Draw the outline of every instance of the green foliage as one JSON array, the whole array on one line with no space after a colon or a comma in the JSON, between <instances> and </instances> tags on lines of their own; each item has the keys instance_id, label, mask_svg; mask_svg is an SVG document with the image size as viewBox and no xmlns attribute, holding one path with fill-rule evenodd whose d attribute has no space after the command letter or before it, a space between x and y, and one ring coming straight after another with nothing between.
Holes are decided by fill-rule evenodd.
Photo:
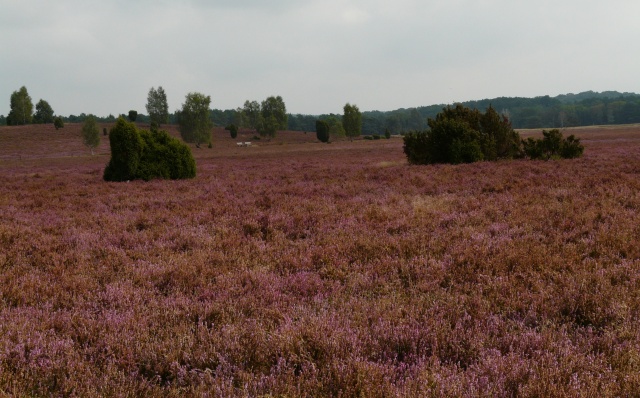
<instances>
[{"instance_id":1,"label":"green foliage","mask_svg":"<svg viewBox=\"0 0 640 398\"><path fill-rule=\"evenodd\" d=\"M32 123L33 117L33 104L31 99L25 86L22 86L18 91L14 91L10 98L10 105L11 109L7 118L7 125L24 125Z\"/></svg>"},{"instance_id":2,"label":"green foliage","mask_svg":"<svg viewBox=\"0 0 640 398\"><path fill-rule=\"evenodd\" d=\"M137 111L133 110L130 110L128 114L128 117L129 121L134 122L136 121L138 115Z\"/></svg>"},{"instance_id":3,"label":"green foliage","mask_svg":"<svg viewBox=\"0 0 640 398\"><path fill-rule=\"evenodd\" d=\"M195 92L187 94L186 98L178 117L180 133L184 141L190 143L194 143L198 146L203 143L207 143L211 141L211 131L213 124L209 116L209 109L211 100L210 96Z\"/></svg>"},{"instance_id":4,"label":"green foliage","mask_svg":"<svg viewBox=\"0 0 640 398\"><path fill-rule=\"evenodd\" d=\"M566 158L576 158L582 156L584 149L583 145L580 144L580 140L573 135L564 139L561 132L557 129L547 131L543 129L543 138L537 139L530 137L522 141L522 147L524 155L531 159L544 160Z\"/></svg>"},{"instance_id":5,"label":"green foliage","mask_svg":"<svg viewBox=\"0 0 640 398\"><path fill-rule=\"evenodd\" d=\"M330 135L330 131L329 124L325 121L321 120L317 120L316 123L316 132L318 140L326 144L329 140Z\"/></svg>"},{"instance_id":6,"label":"green foliage","mask_svg":"<svg viewBox=\"0 0 640 398\"><path fill-rule=\"evenodd\" d=\"M149 91L148 96L148 100L146 105L146 109L150 119L151 123L155 122L158 126L162 124L167 124L169 121L169 116L167 99L166 94L162 86L160 86L156 90L153 86Z\"/></svg>"},{"instance_id":7,"label":"green foliage","mask_svg":"<svg viewBox=\"0 0 640 398\"><path fill-rule=\"evenodd\" d=\"M454 107L446 107L433 119L428 119L429 130L422 132L414 132L404 135L404 151L410 163L415 164L446 163L467 163L485 160L510 159L519 154L520 137L514 130L506 117L498 115L496 111L491 107L484 113L458 105Z\"/></svg>"},{"instance_id":8,"label":"green foliage","mask_svg":"<svg viewBox=\"0 0 640 398\"><path fill-rule=\"evenodd\" d=\"M256 101L252 101L246 100L243 107L240 111L241 116L240 118L241 124L239 125L252 129L257 129L259 124L260 118L260 104Z\"/></svg>"},{"instance_id":9,"label":"green foliage","mask_svg":"<svg viewBox=\"0 0 640 398\"><path fill-rule=\"evenodd\" d=\"M84 122L82 128L82 133L83 141L84 145L90 148L92 156L94 153L94 149L100 144L100 140L99 129L96 120L93 116L88 116Z\"/></svg>"},{"instance_id":10,"label":"green foliage","mask_svg":"<svg viewBox=\"0 0 640 398\"><path fill-rule=\"evenodd\" d=\"M235 124L231 124L224 128L231 133L230 134L230 135L232 139L234 139L236 138L238 133L238 129L236 125Z\"/></svg>"},{"instance_id":11,"label":"green foliage","mask_svg":"<svg viewBox=\"0 0 640 398\"><path fill-rule=\"evenodd\" d=\"M170 135L165 131L158 131L152 132L144 130L138 130L144 144L141 160L135 178L142 179L146 181L157 178L164 179L182 179L195 177L196 171L195 161L189 147Z\"/></svg>"},{"instance_id":12,"label":"green foliage","mask_svg":"<svg viewBox=\"0 0 640 398\"><path fill-rule=\"evenodd\" d=\"M53 122L56 129L57 130L61 128L64 128L64 122L62 118L58 116L59 117L55 117Z\"/></svg>"},{"instance_id":13,"label":"green foliage","mask_svg":"<svg viewBox=\"0 0 640 398\"><path fill-rule=\"evenodd\" d=\"M137 179L150 180L155 178L168 179L182 179L195 177L196 167L190 148L164 131L154 131L140 130L132 123L120 118L110 132L109 137L112 156L104 172L104 180L109 181L124 181Z\"/></svg>"},{"instance_id":14,"label":"green foliage","mask_svg":"<svg viewBox=\"0 0 640 398\"><path fill-rule=\"evenodd\" d=\"M348 103L343 107L344 113L342 122L346 135L352 139L361 135L362 129L362 115L359 109L356 105L352 105Z\"/></svg>"},{"instance_id":15,"label":"green foliage","mask_svg":"<svg viewBox=\"0 0 640 398\"><path fill-rule=\"evenodd\" d=\"M121 116L117 121L115 126L110 130L109 137L111 152L111 158L104 172L104 179L107 181L125 181L135 179L144 147L144 143L134 124L126 121Z\"/></svg>"},{"instance_id":16,"label":"green foliage","mask_svg":"<svg viewBox=\"0 0 640 398\"><path fill-rule=\"evenodd\" d=\"M260 119L257 127L259 134L263 137L267 137L271 138L275 137L277 131L286 129L288 125L288 117L285 104L281 96L273 97L275 96L270 96L261 103L260 114Z\"/></svg>"},{"instance_id":17,"label":"green foliage","mask_svg":"<svg viewBox=\"0 0 640 398\"><path fill-rule=\"evenodd\" d=\"M40 99L36 106L36 111L33 118L34 123L43 124L53 123L54 119L54 112L52 108L47 101Z\"/></svg>"}]
</instances>

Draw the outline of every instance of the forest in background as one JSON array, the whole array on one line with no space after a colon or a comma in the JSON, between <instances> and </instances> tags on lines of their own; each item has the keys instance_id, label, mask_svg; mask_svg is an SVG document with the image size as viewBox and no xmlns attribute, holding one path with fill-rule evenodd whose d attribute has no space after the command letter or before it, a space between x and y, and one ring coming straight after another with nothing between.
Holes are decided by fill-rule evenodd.
<instances>
[{"instance_id":1,"label":"forest in background","mask_svg":"<svg viewBox=\"0 0 640 398\"><path fill-rule=\"evenodd\" d=\"M513 128L519 129L538 128L558 128L595 125L606 125L640 123L640 94L624 92L610 91L601 92L587 91L577 94L565 94L552 97L547 95L533 98L517 97L507 97L461 102L463 106L484 111L490 106L500 113L508 116L512 123ZM387 130L394 135L410 131L427 129L427 119L435 117L447 104L434 104L434 105L400 109L389 111L362 111L362 135L383 135ZM288 130L315 132L315 120L324 120L334 124L342 119L342 114L305 115L301 114L288 114ZM216 126L226 126L233 124L242 127L239 109L230 109L226 110L212 109L210 113L211 118ZM63 116L64 122L77 123L82 122L89 115L82 113L78 115ZM110 115L106 117L95 117L100 122L115 122L118 116ZM138 112L137 121L143 123L149 123L149 116ZM177 121L176 113L170 113L169 122L174 125ZM0 125L6 124L6 117L0 114Z\"/></svg>"}]
</instances>

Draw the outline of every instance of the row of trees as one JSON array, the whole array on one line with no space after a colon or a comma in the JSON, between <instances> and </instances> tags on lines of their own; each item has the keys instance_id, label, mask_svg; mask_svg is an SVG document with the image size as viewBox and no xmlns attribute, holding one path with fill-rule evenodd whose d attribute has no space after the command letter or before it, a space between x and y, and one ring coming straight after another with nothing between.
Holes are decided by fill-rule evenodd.
<instances>
[{"instance_id":1,"label":"row of trees","mask_svg":"<svg viewBox=\"0 0 640 398\"><path fill-rule=\"evenodd\" d=\"M640 123L640 95L631 93L607 92L598 93L590 91L585 93L561 95L554 97L544 96L532 98L504 97L474 101L462 102L461 105L474 109L485 109L491 106L509 118L514 128L560 128L585 125ZM209 117L215 125L226 126L233 124L239 127L255 129L268 138L274 132L273 128L300 131L315 131L316 120L324 120L329 124L331 135L335 137L347 135L342 125L344 115L337 114L313 115L287 114L281 97L271 97L261 103L257 101L246 101L243 107L229 110L208 109ZM376 135L388 130L395 134L411 131L423 130L428 127L428 118L435 118L444 105L431 106L403 109L388 112L374 111L361 112L361 133L367 135ZM50 123L55 114L47 101L41 99L34 108L26 89L23 87L11 95L11 112L6 118L0 115L0 124L9 124ZM141 123L174 124L179 122L180 110L169 114L165 91L161 86L156 89L152 87L148 94L147 109L148 115L137 114L136 121ZM64 117L64 121L74 123L83 122L89 115L83 114ZM275 120L261 112L265 101L270 103L265 107L278 109L279 114L274 114ZM95 117L100 122L115 122L118 116L110 115L106 117Z\"/></svg>"}]
</instances>

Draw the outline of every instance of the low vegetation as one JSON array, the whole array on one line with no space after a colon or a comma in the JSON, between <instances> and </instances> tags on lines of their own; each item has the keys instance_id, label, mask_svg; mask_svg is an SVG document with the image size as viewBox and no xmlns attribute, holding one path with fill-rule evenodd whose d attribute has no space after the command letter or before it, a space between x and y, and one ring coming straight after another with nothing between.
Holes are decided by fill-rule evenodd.
<instances>
[{"instance_id":1,"label":"low vegetation","mask_svg":"<svg viewBox=\"0 0 640 398\"><path fill-rule=\"evenodd\" d=\"M585 145L585 155L572 161L547 162L515 161L409 167L399 140L337 140L330 145L317 144L315 135L284 132L250 150L239 150L223 128L215 130L217 145L211 150L195 151L199 174L193 179L108 184L101 180L107 143L91 158L78 139L81 125L71 124L57 133L52 126L0 127L0 312L0 395L14 396L277 397L527 397L634 396L640 389L640 136L638 128L571 130Z\"/></svg>"}]
</instances>

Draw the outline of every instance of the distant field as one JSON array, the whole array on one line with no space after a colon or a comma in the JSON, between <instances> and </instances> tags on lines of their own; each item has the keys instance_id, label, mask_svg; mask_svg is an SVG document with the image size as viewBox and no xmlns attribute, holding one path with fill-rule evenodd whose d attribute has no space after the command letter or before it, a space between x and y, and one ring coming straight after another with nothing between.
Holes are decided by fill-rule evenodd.
<instances>
[{"instance_id":1,"label":"distant field","mask_svg":"<svg viewBox=\"0 0 640 398\"><path fill-rule=\"evenodd\" d=\"M574 128L562 132L579 136L586 147L583 159L554 161L506 161L463 165L409 166L402 152L402 140L316 142L315 133L285 132L272 141L256 140L246 131L233 141L226 131L217 128L212 148L193 149L198 173L195 180L105 183L101 175L110 155L106 136L94 157L81 144L80 125L69 124L57 132L52 126L0 127L0 396L191 396L286 397L635 396L640 387L640 126ZM236 141L252 141L252 147L237 148Z\"/></svg>"}]
</instances>

